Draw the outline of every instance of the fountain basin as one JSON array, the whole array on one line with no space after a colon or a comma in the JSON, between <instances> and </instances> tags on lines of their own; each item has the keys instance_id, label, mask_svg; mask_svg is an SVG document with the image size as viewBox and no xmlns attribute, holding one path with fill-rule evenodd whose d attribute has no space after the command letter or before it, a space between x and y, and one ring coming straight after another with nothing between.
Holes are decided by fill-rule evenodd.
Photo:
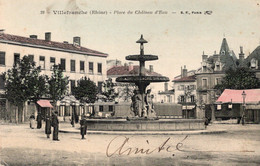
<instances>
[{"instance_id":1,"label":"fountain basin","mask_svg":"<svg viewBox=\"0 0 260 166\"><path fill-rule=\"evenodd\" d=\"M204 120L200 119L170 119L148 120L150 119L144 120L136 120L116 119L88 119L87 122L88 130L103 131L170 131L191 130L201 130L205 129Z\"/></svg>"},{"instance_id":2,"label":"fountain basin","mask_svg":"<svg viewBox=\"0 0 260 166\"><path fill-rule=\"evenodd\" d=\"M142 56L138 55L128 55L127 57L126 55L126 60L141 61L149 61L158 60L158 56L154 55L140 55Z\"/></svg>"}]
</instances>

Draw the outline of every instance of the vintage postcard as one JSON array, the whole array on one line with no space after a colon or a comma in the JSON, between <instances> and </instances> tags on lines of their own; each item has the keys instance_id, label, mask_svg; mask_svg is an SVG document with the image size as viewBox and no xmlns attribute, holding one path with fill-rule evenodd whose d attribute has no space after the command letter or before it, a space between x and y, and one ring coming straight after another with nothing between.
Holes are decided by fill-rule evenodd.
<instances>
[{"instance_id":1,"label":"vintage postcard","mask_svg":"<svg viewBox=\"0 0 260 166\"><path fill-rule=\"evenodd\" d=\"M260 29L260 0L196 0L144 0L140 1L134 0L37 0L0 0L0 128L0 165L163 165L260 165Z\"/></svg>"}]
</instances>

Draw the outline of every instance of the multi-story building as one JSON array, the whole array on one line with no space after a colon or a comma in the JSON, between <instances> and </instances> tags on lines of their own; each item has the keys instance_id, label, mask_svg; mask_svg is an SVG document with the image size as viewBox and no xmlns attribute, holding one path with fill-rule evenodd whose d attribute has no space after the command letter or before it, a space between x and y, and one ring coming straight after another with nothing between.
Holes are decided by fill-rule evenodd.
<instances>
[{"instance_id":1,"label":"multi-story building","mask_svg":"<svg viewBox=\"0 0 260 166\"><path fill-rule=\"evenodd\" d=\"M177 103L182 105L182 113L184 118L194 118L196 117L195 113L196 109L196 86L195 71L193 70L189 71L185 68L187 67L185 65L183 69L181 69L181 75L175 77L173 81L173 86L175 94L174 96L174 100Z\"/></svg>"},{"instance_id":2,"label":"multi-story building","mask_svg":"<svg viewBox=\"0 0 260 166\"><path fill-rule=\"evenodd\" d=\"M205 110L211 110L213 113L215 110L214 103L219 95L214 88L216 85L221 83L221 79L225 76L225 71L231 68L235 69L239 67L248 67L254 70L256 73L257 78L260 78L260 72L259 68L260 66L258 63L260 59L260 45L246 58L243 52L243 47L240 47L239 60L236 56L233 51L229 49L228 44L226 39L224 38L218 55L216 52L211 56L205 55L203 52L201 66L196 72L195 77L196 75L197 93L197 117L202 118L205 116Z\"/></svg>"},{"instance_id":3,"label":"multi-story building","mask_svg":"<svg viewBox=\"0 0 260 166\"><path fill-rule=\"evenodd\" d=\"M214 89L215 85L216 85L221 83L221 79L225 76L225 71L232 67L234 70L237 66L237 60L236 56L232 50L230 50L227 42L226 38L224 38L221 45L220 50L218 55L215 50L214 55L210 56L206 55L203 52L201 66L196 72L197 95L197 117L202 118L205 116L205 111L205 107L207 107L206 109L212 109L214 112L214 108L213 103L215 102L217 97L216 92Z\"/></svg>"},{"instance_id":4,"label":"multi-story building","mask_svg":"<svg viewBox=\"0 0 260 166\"><path fill-rule=\"evenodd\" d=\"M51 33L47 32L45 35L45 39L38 39L36 35L32 35L28 38L29 37L24 37L7 34L4 33L0 34L0 73L5 72L13 66L19 58L20 59L26 55L30 57L35 61L37 66L41 66L41 74L45 74L50 76L52 72L52 66L55 64L60 64L64 70L64 75L69 76L70 82L69 87L75 86L77 80L85 76L89 78L93 81L101 88L102 83L106 78L106 58L108 54L86 48L80 45L80 37L73 37L73 43L63 42L56 42L51 40ZM3 80L0 81L1 88L3 88Z\"/></svg>"},{"instance_id":5,"label":"multi-story building","mask_svg":"<svg viewBox=\"0 0 260 166\"><path fill-rule=\"evenodd\" d=\"M158 100L156 100L162 103L175 103L174 93L174 89L169 89L169 87L168 82L165 82L164 85L164 91L159 91L158 94Z\"/></svg>"},{"instance_id":6,"label":"multi-story building","mask_svg":"<svg viewBox=\"0 0 260 166\"><path fill-rule=\"evenodd\" d=\"M60 64L64 71L64 75L69 77L70 82L69 85L69 94L71 90L71 87L75 86L78 80L83 77L87 77L96 83L101 91L103 81L107 79L106 72L106 59L108 54L86 48L86 47L81 46L81 37L73 37L73 43L65 42L56 42L51 40L51 33L47 32L45 35L45 39L38 39L36 35L30 35L30 37L25 37L13 35L2 33L0 35L0 73L6 72L7 70L12 68L15 63L25 55L29 56L34 62L35 60L37 66L41 66L41 74L44 74L50 76L52 72L52 66L55 64ZM4 81L0 76L0 93L4 94ZM5 102L5 98L2 98L1 102L2 107Z\"/></svg>"}]
</instances>

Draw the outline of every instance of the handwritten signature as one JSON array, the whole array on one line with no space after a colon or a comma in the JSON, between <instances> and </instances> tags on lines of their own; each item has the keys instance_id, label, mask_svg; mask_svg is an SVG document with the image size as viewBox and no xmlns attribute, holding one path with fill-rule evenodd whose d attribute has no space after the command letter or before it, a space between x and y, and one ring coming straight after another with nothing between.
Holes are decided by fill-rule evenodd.
<instances>
[{"instance_id":1,"label":"handwritten signature","mask_svg":"<svg viewBox=\"0 0 260 166\"><path fill-rule=\"evenodd\" d=\"M183 143L188 137L188 135L186 135L182 140L178 142L175 146L169 145L169 141L171 138L169 137L161 143L158 147L154 148L144 148L134 147L126 148L128 141L129 143L130 138L125 136L118 136L112 139L109 143L107 147L106 152L107 157L111 157L115 155L122 156L122 155L126 155L128 156L132 154L143 154L148 155L154 153L159 153L165 151L171 153L174 151L184 151L183 147ZM119 140L120 139L122 139L123 137L123 139L122 143L116 144ZM146 140L147 144L149 144L149 142L150 141ZM116 150L110 150L113 149L116 148ZM117 145L112 145L113 143ZM174 156L174 154L171 155Z\"/></svg>"}]
</instances>

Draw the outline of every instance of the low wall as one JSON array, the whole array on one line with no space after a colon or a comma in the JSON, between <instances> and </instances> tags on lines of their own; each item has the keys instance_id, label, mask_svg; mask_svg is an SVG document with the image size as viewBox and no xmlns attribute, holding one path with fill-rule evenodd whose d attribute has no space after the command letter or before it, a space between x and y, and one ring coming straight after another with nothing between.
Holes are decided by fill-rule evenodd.
<instances>
[{"instance_id":1,"label":"low wall","mask_svg":"<svg viewBox=\"0 0 260 166\"><path fill-rule=\"evenodd\" d=\"M173 119L167 120L163 119L157 120L130 120L130 121L123 119L88 119L87 122L88 130L110 131L168 131L189 130L200 130L205 129L204 120L198 119Z\"/></svg>"}]
</instances>

